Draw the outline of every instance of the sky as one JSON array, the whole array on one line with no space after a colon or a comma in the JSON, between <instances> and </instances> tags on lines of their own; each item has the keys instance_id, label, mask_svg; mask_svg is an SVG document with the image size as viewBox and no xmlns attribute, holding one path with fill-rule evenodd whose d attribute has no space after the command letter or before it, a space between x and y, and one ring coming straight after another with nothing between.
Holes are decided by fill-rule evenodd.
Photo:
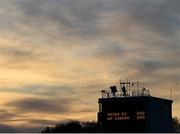
<instances>
[{"instance_id":1,"label":"sky","mask_svg":"<svg viewBox=\"0 0 180 134\"><path fill-rule=\"evenodd\" d=\"M117 84L120 79L128 79L141 81L143 86L150 90L152 96L160 97L169 99L171 89L173 93L173 116L180 118L180 64L179 60L180 54L180 0L9 0L0 0L0 99L0 132L38 132L48 125L52 125L70 120L93 121L97 120L98 105L97 101L100 96L100 90L104 89L108 89L110 85Z\"/></svg>"}]
</instances>

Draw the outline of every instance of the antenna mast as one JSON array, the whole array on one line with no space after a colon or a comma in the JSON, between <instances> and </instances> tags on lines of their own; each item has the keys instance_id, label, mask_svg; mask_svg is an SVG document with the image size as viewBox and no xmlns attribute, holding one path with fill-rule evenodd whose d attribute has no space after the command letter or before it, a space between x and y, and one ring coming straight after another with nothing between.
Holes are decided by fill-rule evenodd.
<instances>
[{"instance_id":1,"label":"antenna mast","mask_svg":"<svg viewBox=\"0 0 180 134\"><path fill-rule=\"evenodd\" d=\"M172 88L170 88L170 98L172 101Z\"/></svg>"}]
</instances>

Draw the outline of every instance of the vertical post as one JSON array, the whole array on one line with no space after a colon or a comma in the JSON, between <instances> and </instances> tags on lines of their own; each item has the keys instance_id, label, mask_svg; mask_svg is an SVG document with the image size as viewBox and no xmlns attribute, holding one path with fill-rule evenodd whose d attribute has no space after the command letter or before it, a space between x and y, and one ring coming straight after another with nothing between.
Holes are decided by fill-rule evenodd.
<instances>
[{"instance_id":1,"label":"vertical post","mask_svg":"<svg viewBox=\"0 0 180 134\"><path fill-rule=\"evenodd\" d=\"M120 81L120 97L121 95L121 88L122 90L121 79Z\"/></svg>"},{"instance_id":2,"label":"vertical post","mask_svg":"<svg viewBox=\"0 0 180 134\"><path fill-rule=\"evenodd\" d=\"M120 81L120 97L121 95L121 88L122 90L121 79Z\"/></svg>"},{"instance_id":3,"label":"vertical post","mask_svg":"<svg viewBox=\"0 0 180 134\"><path fill-rule=\"evenodd\" d=\"M104 90L101 90L102 96L103 99Z\"/></svg>"},{"instance_id":4,"label":"vertical post","mask_svg":"<svg viewBox=\"0 0 180 134\"><path fill-rule=\"evenodd\" d=\"M129 95L130 97L130 93L131 83L129 79L129 81Z\"/></svg>"},{"instance_id":5,"label":"vertical post","mask_svg":"<svg viewBox=\"0 0 180 134\"><path fill-rule=\"evenodd\" d=\"M109 98L109 93L107 93L107 98Z\"/></svg>"},{"instance_id":6,"label":"vertical post","mask_svg":"<svg viewBox=\"0 0 180 134\"><path fill-rule=\"evenodd\" d=\"M172 101L172 89L170 87L170 98Z\"/></svg>"},{"instance_id":7,"label":"vertical post","mask_svg":"<svg viewBox=\"0 0 180 134\"><path fill-rule=\"evenodd\" d=\"M137 78L137 85L138 97L140 93L139 92L139 80Z\"/></svg>"},{"instance_id":8,"label":"vertical post","mask_svg":"<svg viewBox=\"0 0 180 134\"><path fill-rule=\"evenodd\" d=\"M137 90L139 90L139 83L137 79Z\"/></svg>"}]
</instances>

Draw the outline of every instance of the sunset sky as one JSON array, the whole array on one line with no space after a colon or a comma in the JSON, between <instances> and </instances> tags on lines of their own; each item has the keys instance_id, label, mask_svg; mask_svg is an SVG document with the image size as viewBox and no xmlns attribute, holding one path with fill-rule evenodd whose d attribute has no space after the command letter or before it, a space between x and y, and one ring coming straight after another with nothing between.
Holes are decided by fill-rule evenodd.
<instances>
[{"instance_id":1,"label":"sunset sky","mask_svg":"<svg viewBox=\"0 0 180 134\"><path fill-rule=\"evenodd\" d=\"M98 109L97 101L100 96L100 90L106 89L113 84L117 84L120 79L140 80L144 86L150 90L152 96L161 97L169 99L170 89L172 89L174 102L173 105L173 116L180 118L180 0L0 0L0 131L21 132L38 132L46 126L70 120L74 120L91 121L96 120L96 116Z\"/></svg>"}]
</instances>

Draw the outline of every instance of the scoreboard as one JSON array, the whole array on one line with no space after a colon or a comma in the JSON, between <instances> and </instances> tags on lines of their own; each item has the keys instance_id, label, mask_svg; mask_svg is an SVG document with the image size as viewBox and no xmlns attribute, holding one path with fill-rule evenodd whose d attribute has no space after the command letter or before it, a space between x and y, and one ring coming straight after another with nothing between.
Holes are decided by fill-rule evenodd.
<instances>
[{"instance_id":1,"label":"scoreboard","mask_svg":"<svg viewBox=\"0 0 180 134\"><path fill-rule=\"evenodd\" d=\"M145 100L141 101L137 100L135 101L130 99L126 100L125 98L123 99L118 99L112 98L114 99L110 99L100 100L100 110L98 114L98 121L102 123L103 128L106 129L106 132L119 132L119 130L121 130L120 132L144 132L145 128L146 130L146 125L148 113L148 107L146 107L146 103L147 103Z\"/></svg>"},{"instance_id":2,"label":"scoreboard","mask_svg":"<svg viewBox=\"0 0 180 134\"><path fill-rule=\"evenodd\" d=\"M125 133L130 133L134 132L138 133L153 132L162 132L160 133L169 132L173 132L172 108L172 100L165 99L151 96L149 90L148 90L143 87L144 88L139 88L139 82L131 82L128 80L126 81L120 81L120 93L117 89L116 86L112 86L111 85L110 90L102 90L101 93L102 93L102 97L98 100L99 105L98 120L98 124L103 132L109 133L113 132L118 133L122 132Z\"/></svg>"},{"instance_id":3,"label":"scoreboard","mask_svg":"<svg viewBox=\"0 0 180 134\"><path fill-rule=\"evenodd\" d=\"M115 120L113 121L118 121L121 120L119 121L128 120L145 120L145 111L141 111L131 112L131 113L123 111L124 112L108 112L107 115L107 119L108 121Z\"/></svg>"},{"instance_id":4,"label":"scoreboard","mask_svg":"<svg viewBox=\"0 0 180 134\"><path fill-rule=\"evenodd\" d=\"M172 101L154 97L149 96L147 97L143 97L139 96L141 97L137 97L107 98L99 98L99 102L98 123L102 126L103 132L137 132L135 133L144 132L172 132L172 111L171 109Z\"/></svg>"}]
</instances>

